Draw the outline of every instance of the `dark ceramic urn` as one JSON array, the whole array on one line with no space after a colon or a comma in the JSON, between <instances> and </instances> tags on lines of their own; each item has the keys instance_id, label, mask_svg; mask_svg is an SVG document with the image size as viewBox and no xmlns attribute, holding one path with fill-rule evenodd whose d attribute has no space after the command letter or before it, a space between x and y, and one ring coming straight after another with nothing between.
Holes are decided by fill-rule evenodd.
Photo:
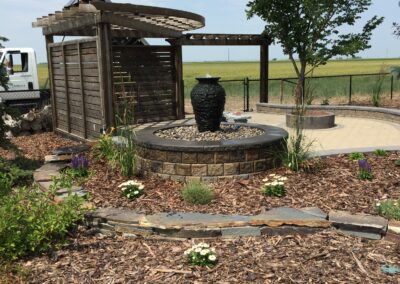
<instances>
[{"instance_id":1,"label":"dark ceramic urn","mask_svg":"<svg viewBox=\"0 0 400 284\"><path fill-rule=\"evenodd\" d=\"M195 78L198 80L198 84L194 87L191 93L191 100L195 116L195 118L199 132L203 132L208 131L214 132L219 130L222 119L225 104L225 100L226 94L224 89L218 82L220 78L218 77L212 77L208 78Z\"/></svg>"}]
</instances>

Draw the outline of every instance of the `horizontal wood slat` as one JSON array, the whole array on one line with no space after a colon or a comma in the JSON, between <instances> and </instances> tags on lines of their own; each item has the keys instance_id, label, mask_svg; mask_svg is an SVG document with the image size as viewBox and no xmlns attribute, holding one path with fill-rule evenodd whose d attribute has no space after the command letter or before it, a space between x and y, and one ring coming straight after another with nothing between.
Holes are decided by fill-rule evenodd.
<instances>
[{"instance_id":1,"label":"horizontal wood slat","mask_svg":"<svg viewBox=\"0 0 400 284\"><path fill-rule=\"evenodd\" d=\"M57 117L57 123L56 130L70 133L73 137L86 138L90 139L99 137L103 122L100 93L100 83L97 52L97 45L96 40L83 40L81 41L68 42L58 45L50 46L51 65L53 78L54 90L54 97L55 113Z\"/></svg>"}]
</instances>

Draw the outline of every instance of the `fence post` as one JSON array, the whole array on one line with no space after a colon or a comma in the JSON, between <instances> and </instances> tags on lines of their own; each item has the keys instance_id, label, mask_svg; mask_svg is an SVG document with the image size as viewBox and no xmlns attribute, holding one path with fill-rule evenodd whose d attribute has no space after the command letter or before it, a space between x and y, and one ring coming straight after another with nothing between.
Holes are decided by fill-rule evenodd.
<instances>
[{"instance_id":1,"label":"fence post","mask_svg":"<svg viewBox=\"0 0 400 284\"><path fill-rule=\"evenodd\" d=\"M284 90L284 81L282 80L280 80L280 104L284 103L283 102Z\"/></svg>"},{"instance_id":2,"label":"fence post","mask_svg":"<svg viewBox=\"0 0 400 284\"><path fill-rule=\"evenodd\" d=\"M244 78L243 81L243 112L246 112L246 78Z\"/></svg>"},{"instance_id":3,"label":"fence post","mask_svg":"<svg viewBox=\"0 0 400 284\"><path fill-rule=\"evenodd\" d=\"M246 112L249 112L250 108L249 106L250 102L250 98L248 97L250 97L249 93L250 89L249 91L250 86L250 82L248 77L246 77Z\"/></svg>"},{"instance_id":4,"label":"fence post","mask_svg":"<svg viewBox=\"0 0 400 284\"><path fill-rule=\"evenodd\" d=\"M390 97L392 101L393 99L393 94L394 80L394 75L392 75L391 78L391 82L390 93Z\"/></svg>"},{"instance_id":5,"label":"fence post","mask_svg":"<svg viewBox=\"0 0 400 284\"><path fill-rule=\"evenodd\" d=\"M350 75L349 78L349 105L351 105L352 101L352 77L354 76Z\"/></svg>"}]
</instances>

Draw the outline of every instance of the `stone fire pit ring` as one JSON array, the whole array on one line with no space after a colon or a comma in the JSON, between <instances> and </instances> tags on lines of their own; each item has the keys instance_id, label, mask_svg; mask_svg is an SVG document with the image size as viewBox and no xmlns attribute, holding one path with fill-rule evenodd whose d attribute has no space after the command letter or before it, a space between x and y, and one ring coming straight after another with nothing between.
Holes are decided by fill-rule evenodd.
<instances>
[{"instance_id":1,"label":"stone fire pit ring","mask_svg":"<svg viewBox=\"0 0 400 284\"><path fill-rule=\"evenodd\" d=\"M146 175L154 175L165 179L169 179L186 182L191 181L198 181L213 182L218 180L237 179L246 179L253 175L275 167L281 164L280 153L285 150L285 140L289 134L283 129L271 126L255 124L226 123L224 124L241 125L248 127L255 127L265 132L262 135L246 138L231 140L211 141L188 141L167 139L156 136L155 132L166 129L175 127L188 126L186 125L172 125L159 127L147 128L136 132L137 153L138 158L137 161L139 170Z\"/></svg>"},{"instance_id":2,"label":"stone fire pit ring","mask_svg":"<svg viewBox=\"0 0 400 284\"><path fill-rule=\"evenodd\" d=\"M306 129L324 129L331 128L335 127L335 114L331 112L325 111L310 111L310 112L303 116L303 128ZM287 127L294 128L295 128L296 119L296 115L292 113L287 113L286 116L286 123Z\"/></svg>"}]
</instances>

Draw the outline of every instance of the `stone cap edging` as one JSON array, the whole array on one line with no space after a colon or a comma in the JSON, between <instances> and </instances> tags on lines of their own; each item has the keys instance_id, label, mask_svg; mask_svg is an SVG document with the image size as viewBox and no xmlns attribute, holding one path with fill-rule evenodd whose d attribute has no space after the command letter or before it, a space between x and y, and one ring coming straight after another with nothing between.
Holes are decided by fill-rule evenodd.
<instances>
[{"instance_id":1,"label":"stone cap edging","mask_svg":"<svg viewBox=\"0 0 400 284\"><path fill-rule=\"evenodd\" d=\"M366 111L377 112L395 115L400 117L400 111L399 109L389 108L375 107L365 106L353 106L345 105L347 106L335 105L308 105L307 108L310 109L336 110L349 110ZM296 107L293 105L278 104L264 103L257 103L257 107L260 106L266 106L272 108L287 110L292 110Z\"/></svg>"},{"instance_id":2,"label":"stone cap edging","mask_svg":"<svg viewBox=\"0 0 400 284\"><path fill-rule=\"evenodd\" d=\"M113 234L119 233L138 236L151 236L177 238L202 238L225 237L235 237L290 234L306 234L333 227L348 235L378 240L385 236L388 230L388 220L379 216L360 214L350 214L344 211L333 210L327 214L316 207L311 207L299 209L287 207L279 207L254 216L195 213L158 213L150 215L142 214L129 210L110 208L101 208L87 216L87 225L104 233ZM396 231L392 227L391 232Z\"/></svg>"},{"instance_id":3,"label":"stone cap edging","mask_svg":"<svg viewBox=\"0 0 400 284\"><path fill-rule=\"evenodd\" d=\"M392 122L400 123L400 110L392 108L369 107L361 106L351 106L329 105L311 105L306 108L313 110L321 110L333 112L337 116L343 116L367 118L376 119ZM257 103L257 112L264 113L268 113L268 109L273 113L279 113L283 114L295 108L295 105L290 105L263 103ZM376 114L374 117L374 113Z\"/></svg>"},{"instance_id":4,"label":"stone cap edging","mask_svg":"<svg viewBox=\"0 0 400 284\"><path fill-rule=\"evenodd\" d=\"M234 140L212 141L181 141L162 138L154 135L154 132L163 129L182 126L188 126L188 124L153 127L146 128L142 130L137 131L136 142L138 146L144 147L157 150L165 150L172 151L176 150L177 143L179 143L179 151L192 152L204 151L204 152L217 150L222 151L239 150L259 148L272 145L281 141L282 137L288 138L288 132L283 129L277 127L265 125L248 123L222 123L225 124L231 124L257 128L262 130L266 133L258 136Z\"/></svg>"},{"instance_id":5,"label":"stone cap edging","mask_svg":"<svg viewBox=\"0 0 400 284\"><path fill-rule=\"evenodd\" d=\"M323 150L310 153L312 157L325 157L336 156L340 154L350 154L354 152L359 152L367 154L368 153L372 153L378 148L383 150L392 152L399 151L400 151L400 146L386 146L382 147L374 147L354 148L337 149L333 150Z\"/></svg>"}]
</instances>

